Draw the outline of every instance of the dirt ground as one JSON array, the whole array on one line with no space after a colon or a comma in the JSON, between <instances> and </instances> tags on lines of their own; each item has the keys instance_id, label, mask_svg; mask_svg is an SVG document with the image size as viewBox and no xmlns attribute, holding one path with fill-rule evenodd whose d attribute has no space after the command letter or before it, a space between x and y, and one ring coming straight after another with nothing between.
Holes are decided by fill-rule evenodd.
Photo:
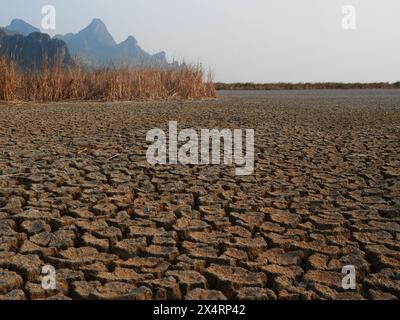
<instances>
[{"instance_id":1,"label":"dirt ground","mask_svg":"<svg viewBox=\"0 0 400 320\"><path fill-rule=\"evenodd\" d=\"M0 299L327 299L399 299L400 292L400 91L367 91L220 92L218 100L187 102L127 102L103 103L95 102L44 104L0 105ZM250 128L255 130L255 173L250 176L235 176L233 166L151 165L146 161L146 131L158 127L167 130L168 121L177 121L179 128ZM44 265L54 266L57 278L57 289L43 290L41 272ZM341 269L347 265L355 266L357 289L343 290Z\"/></svg>"}]
</instances>

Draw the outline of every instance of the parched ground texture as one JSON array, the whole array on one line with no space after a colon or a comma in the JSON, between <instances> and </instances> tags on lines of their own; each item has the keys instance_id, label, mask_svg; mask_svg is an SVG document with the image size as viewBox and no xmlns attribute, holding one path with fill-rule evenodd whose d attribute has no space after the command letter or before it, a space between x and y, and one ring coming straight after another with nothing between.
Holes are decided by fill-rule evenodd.
<instances>
[{"instance_id":1,"label":"parched ground texture","mask_svg":"<svg viewBox=\"0 0 400 320\"><path fill-rule=\"evenodd\" d=\"M345 91L295 92L222 92L216 101L185 102L83 103L0 105L0 299L336 299L399 299L400 292L400 91ZM234 166L152 166L146 162L146 131L158 127L167 130L168 121L178 121L179 128L254 128L256 167L254 176L234 176ZM41 284L43 265L54 265L57 276L57 290L43 290ZM346 265L355 265L357 290L342 289L342 268Z\"/></svg>"}]
</instances>

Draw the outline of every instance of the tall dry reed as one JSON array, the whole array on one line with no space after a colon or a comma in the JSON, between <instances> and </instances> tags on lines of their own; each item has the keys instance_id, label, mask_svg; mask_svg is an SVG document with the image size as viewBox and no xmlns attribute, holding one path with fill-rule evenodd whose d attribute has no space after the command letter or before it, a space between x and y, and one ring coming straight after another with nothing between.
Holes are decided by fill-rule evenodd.
<instances>
[{"instance_id":1,"label":"tall dry reed","mask_svg":"<svg viewBox=\"0 0 400 320\"><path fill-rule=\"evenodd\" d=\"M7 62L4 58L0 58L0 100L7 101L53 101L76 100L103 100L107 101L122 100L152 100L181 99L194 99L211 98L216 96L215 88L210 78L207 78L201 65L186 66L174 69L152 68L145 68L111 67L102 69L86 71L77 66L64 68L61 63L55 63L51 68L45 58L40 72L20 72L14 62Z\"/></svg>"}]
</instances>

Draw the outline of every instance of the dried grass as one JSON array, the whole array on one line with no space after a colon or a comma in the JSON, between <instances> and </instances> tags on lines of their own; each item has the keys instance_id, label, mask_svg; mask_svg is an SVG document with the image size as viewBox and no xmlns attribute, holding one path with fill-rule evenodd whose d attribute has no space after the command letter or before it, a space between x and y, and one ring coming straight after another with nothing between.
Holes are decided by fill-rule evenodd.
<instances>
[{"instance_id":1,"label":"dried grass","mask_svg":"<svg viewBox=\"0 0 400 320\"><path fill-rule=\"evenodd\" d=\"M146 68L110 67L102 69L86 71L77 66L64 68L61 63L56 63L50 68L45 58L42 68L39 72L23 72L18 70L15 62L7 62L4 58L0 58L0 101L44 101L87 100L120 101L143 100L161 100L174 99L179 100L213 98L217 95L210 76L207 78L201 65L186 66L174 69L152 68Z\"/></svg>"}]
</instances>

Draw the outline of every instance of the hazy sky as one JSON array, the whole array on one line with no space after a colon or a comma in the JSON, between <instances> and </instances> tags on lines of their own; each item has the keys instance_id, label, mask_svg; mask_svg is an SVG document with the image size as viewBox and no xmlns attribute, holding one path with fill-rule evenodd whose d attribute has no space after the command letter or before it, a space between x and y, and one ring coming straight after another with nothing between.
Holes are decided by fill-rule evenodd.
<instances>
[{"instance_id":1,"label":"hazy sky","mask_svg":"<svg viewBox=\"0 0 400 320\"><path fill-rule=\"evenodd\" d=\"M230 82L240 81L267 82L344 81L349 82L400 81L400 41L398 36L400 29L400 0L394 0L117 0L0 0L0 26L8 25L12 18L21 18L36 26L41 26L41 8L48 3L54 5L57 11L57 33L77 32L86 26L94 18L102 19L116 40L121 42L129 35L135 36L143 48L149 52L166 51L169 59L175 58L195 62L202 62L213 69L216 80ZM344 5L353 5L356 10L356 30L343 30L342 23Z\"/></svg>"}]
</instances>

